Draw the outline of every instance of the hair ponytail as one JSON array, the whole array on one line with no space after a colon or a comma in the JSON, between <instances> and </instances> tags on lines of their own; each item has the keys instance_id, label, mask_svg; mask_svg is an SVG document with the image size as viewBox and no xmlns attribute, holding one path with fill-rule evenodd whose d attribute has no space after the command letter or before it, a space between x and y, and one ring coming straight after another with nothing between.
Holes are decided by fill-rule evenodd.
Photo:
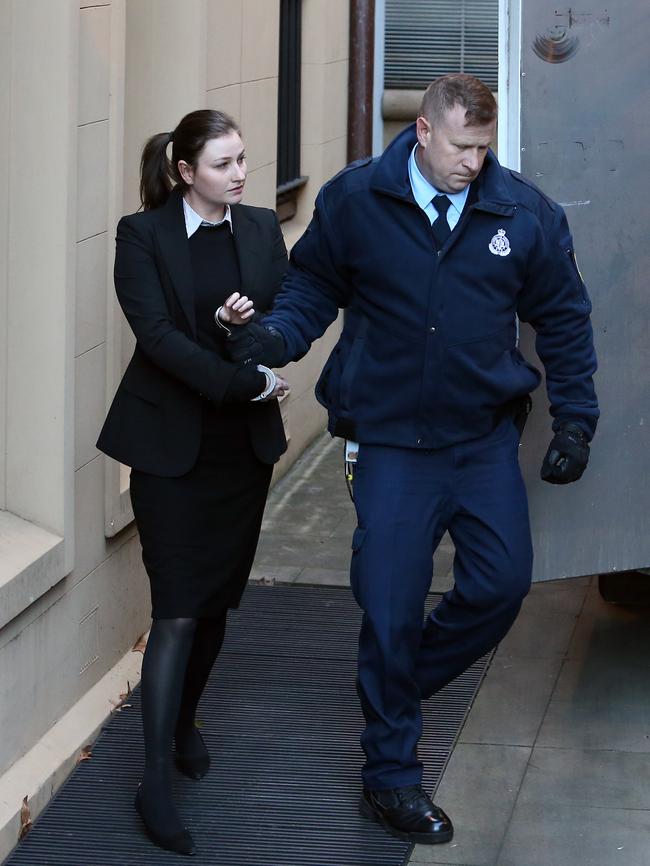
<instances>
[{"instance_id":1,"label":"hair ponytail","mask_svg":"<svg viewBox=\"0 0 650 866\"><path fill-rule=\"evenodd\" d=\"M145 210L157 208L165 204L172 189L177 185L185 190L186 186L178 171L178 162L182 160L193 166L197 165L198 158L207 141L227 135L233 132L240 134L240 130L235 121L228 115L222 112L210 109L202 109L190 113L184 116L172 133L160 133L149 138L143 149L140 166L140 197ZM167 147L171 142L173 146L171 160L167 155Z\"/></svg>"},{"instance_id":2,"label":"hair ponytail","mask_svg":"<svg viewBox=\"0 0 650 866\"><path fill-rule=\"evenodd\" d=\"M166 152L167 147L172 139L172 135L168 133L159 133L148 139L143 150L140 165L140 196L142 204L145 210L157 208L165 203L173 186L171 177L172 173L172 164Z\"/></svg>"}]
</instances>

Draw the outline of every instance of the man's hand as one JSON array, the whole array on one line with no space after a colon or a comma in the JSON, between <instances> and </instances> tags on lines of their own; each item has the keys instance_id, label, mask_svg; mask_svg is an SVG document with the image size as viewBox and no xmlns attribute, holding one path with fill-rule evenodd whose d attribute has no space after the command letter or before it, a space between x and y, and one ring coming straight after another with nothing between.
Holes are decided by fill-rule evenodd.
<instances>
[{"instance_id":1,"label":"man's hand","mask_svg":"<svg viewBox=\"0 0 650 866\"><path fill-rule=\"evenodd\" d=\"M261 363L271 368L279 366L283 359L285 349L283 337L274 329L267 328L257 323L250 323L246 327L233 329L226 341L226 346L230 359L234 362L241 365L253 363Z\"/></svg>"},{"instance_id":2,"label":"man's hand","mask_svg":"<svg viewBox=\"0 0 650 866\"><path fill-rule=\"evenodd\" d=\"M578 480L582 475L587 465L589 457L589 445L585 435L579 426L568 421L558 431L551 442L541 468L541 478L549 483L556 484L566 484Z\"/></svg>"}]
</instances>

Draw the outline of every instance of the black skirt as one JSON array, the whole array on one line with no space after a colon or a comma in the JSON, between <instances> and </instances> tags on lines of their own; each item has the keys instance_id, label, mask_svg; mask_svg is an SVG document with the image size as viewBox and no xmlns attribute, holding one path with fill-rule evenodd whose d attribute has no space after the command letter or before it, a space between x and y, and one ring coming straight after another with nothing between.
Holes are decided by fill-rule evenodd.
<instances>
[{"instance_id":1,"label":"black skirt","mask_svg":"<svg viewBox=\"0 0 650 866\"><path fill-rule=\"evenodd\" d=\"M130 487L131 499L142 546L143 561L150 580L153 618L197 617L217 617L227 608L237 606L247 582L257 546L264 508L273 468L259 461L253 452L243 407L235 406L219 414L208 404L205 409L201 450L195 466L185 475L173 478L161 477L132 470Z\"/></svg>"}]
</instances>

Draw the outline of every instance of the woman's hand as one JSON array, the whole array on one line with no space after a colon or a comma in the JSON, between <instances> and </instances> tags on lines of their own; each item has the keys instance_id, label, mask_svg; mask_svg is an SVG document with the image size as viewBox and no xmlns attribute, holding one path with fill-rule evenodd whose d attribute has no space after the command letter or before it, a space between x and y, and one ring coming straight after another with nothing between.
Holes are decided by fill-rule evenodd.
<instances>
[{"instance_id":1,"label":"woman's hand","mask_svg":"<svg viewBox=\"0 0 650 866\"><path fill-rule=\"evenodd\" d=\"M237 326L245 325L250 318L254 315L253 301L244 295L242 297L238 292L234 292L228 297L223 305L219 308L218 315L221 322L225 324Z\"/></svg>"},{"instance_id":2,"label":"woman's hand","mask_svg":"<svg viewBox=\"0 0 650 866\"><path fill-rule=\"evenodd\" d=\"M264 402L283 397L289 390L289 383L276 373L276 384L274 390L265 398L260 402Z\"/></svg>"}]
</instances>

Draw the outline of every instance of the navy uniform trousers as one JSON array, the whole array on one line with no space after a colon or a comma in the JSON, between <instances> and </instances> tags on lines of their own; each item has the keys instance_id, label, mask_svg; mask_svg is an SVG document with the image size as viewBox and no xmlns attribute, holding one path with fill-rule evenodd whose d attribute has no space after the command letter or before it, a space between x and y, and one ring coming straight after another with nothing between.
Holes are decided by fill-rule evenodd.
<instances>
[{"instance_id":1,"label":"navy uniform trousers","mask_svg":"<svg viewBox=\"0 0 650 866\"><path fill-rule=\"evenodd\" d=\"M361 742L367 760L362 771L364 787L377 790L421 783L422 766L417 757L417 744L422 732L421 700L432 695L497 644L512 624L531 585L532 551L526 493L518 463L519 434L511 418L504 418L489 435L439 450L417 450L361 444L355 469L354 492L358 523L352 542L351 586L363 614L359 645L357 686L366 723ZM432 577L433 553L447 529L455 545L454 574L455 584L424 622L424 608Z\"/></svg>"}]
</instances>

